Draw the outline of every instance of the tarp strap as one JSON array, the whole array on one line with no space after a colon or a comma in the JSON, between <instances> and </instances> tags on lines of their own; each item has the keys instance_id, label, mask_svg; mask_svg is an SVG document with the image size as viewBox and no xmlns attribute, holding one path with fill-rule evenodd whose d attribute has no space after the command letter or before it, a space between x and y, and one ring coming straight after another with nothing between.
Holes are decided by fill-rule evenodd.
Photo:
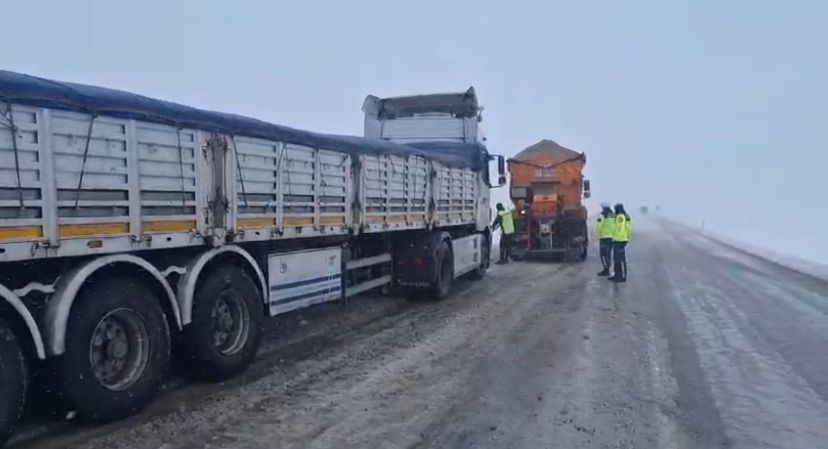
<instances>
[{"instance_id":1,"label":"tarp strap","mask_svg":"<svg viewBox=\"0 0 828 449\"><path fill-rule=\"evenodd\" d=\"M280 169L282 161L287 151L286 144L283 143L279 145L279 151L276 163L275 174L275 178L277 183L281 182L280 175L281 177L281 173ZM269 202L262 207L266 212L270 206L270 202ZM277 202L278 204L278 197Z\"/></svg>"},{"instance_id":2,"label":"tarp strap","mask_svg":"<svg viewBox=\"0 0 828 449\"><path fill-rule=\"evenodd\" d=\"M179 164L180 179L181 195L181 202L182 214L186 214L186 196L185 185L184 168L183 151L181 141L181 127L177 127L177 144Z\"/></svg>"},{"instance_id":3,"label":"tarp strap","mask_svg":"<svg viewBox=\"0 0 828 449\"><path fill-rule=\"evenodd\" d=\"M245 184L243 176L243 172L240 164L240 160L237 146L235 136L231 134L231 141L233 145L233 151L235 159L239 180L241 185L242 195L244 202L245 208L248 208L248 200L245 189Z\"/></svg>"},{"instance_id":4,"label":"tarp strap","mask_svg":"<svg viewBox=\"0 0 828 449\"><path fill-rule=\"evenodd\" d=\"M14 160L16 176L16 181L18 193L19 205L21 209L24 209L24 195L22 187L20 166L19 161L19 153L16 134L17 129L15 125L11 103L7 101L6 104L6 108L8 116L9 128L11 135L13 152L14 154Z\"/></svg>"},{"instance_id":5,"label":"tarp strap","mask_svg":"<svg viewBox=\"0 0 828 449\"><path fill-rule=\"evenodd\" d=\"M88 128L87 133L85 146L82 161L81 172L80 170L78 185L75 196L75 203L74 207L77 209L79 205L79 201L85 172L85 167L87 162L89 149L90 149L91 137L92 132L95 119L97 115L93 111L90 115L90 119Z\"/></svg>"}]
</instances>

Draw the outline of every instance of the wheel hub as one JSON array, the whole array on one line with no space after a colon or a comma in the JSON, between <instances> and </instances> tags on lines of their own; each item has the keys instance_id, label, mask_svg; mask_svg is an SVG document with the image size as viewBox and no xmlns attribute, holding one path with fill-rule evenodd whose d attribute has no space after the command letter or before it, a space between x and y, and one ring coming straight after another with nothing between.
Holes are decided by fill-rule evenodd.
<instances>
[{"instance_id":1,"label":"wheel hub","mask_svg":"<svg viewBox=\"0 0 828 449\"><path fill-rule=\"evenodd\" d=\"M148 363L149 351L149 336L147 328L141 316L129 309L118 309L110 312L100 319L92 334L89 350L90 367L94 376L104 387L116 391L126 389L140 379Z\"/></svg>"},{"instance_id":2,"label":"wheel hub","mask_svg":"<svg viewBox=\"0 0 828 449\"><path fill-rule=\"evenodd\" d=\"M213 326L213 344L223 354L232 354L237 352L246 344L249 324L245 299L235 291L227 290L221 294L215 303L211 315Z\"/></svg>"},{"instance_id":3,"label":"wheel hub","mask_svg":"<svg viewBox=\"0 0 828 449\"><path fill-rule=\"evenodd\" d=\"M110 341L107 347L107 352L110 357L116 359L124 359L128 352L128 344L125 340L121 339L122 340L116 340Z\"/></svg>"}]
</instances>

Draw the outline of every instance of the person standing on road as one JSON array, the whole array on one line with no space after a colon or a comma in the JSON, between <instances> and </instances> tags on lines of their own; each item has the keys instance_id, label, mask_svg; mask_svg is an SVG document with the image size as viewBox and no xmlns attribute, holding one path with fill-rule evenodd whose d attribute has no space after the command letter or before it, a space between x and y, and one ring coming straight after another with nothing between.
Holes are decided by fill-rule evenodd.
<instances>
[{"instance_id":1,"label":"person standing on road","mask_svg":"<svg viewBox=\"0 0 828 449\"><path fill-rule=\"evenodd\" d=\"M615 204L615 217L612 243L613 251L614 271L613 276L608 279L614 282L626 282L627 274L626 247L630 240L631 236L631 221L630 216L626 213L623 204Z\"/></svg>"},{"instance_id":2,"label":"person standing on road","mask_svg":"<svg viewBox=\"0 0 828 449\"><path fill-rule=\"evenodd\" d=\"M500 260L496 263L501 264L508 263L511 253L512 237L515 230L513 216L511 210L506 210L502 203L497 203L496 207L497 211L497 215L492 226L493 230L501 229L500 252Z\"/></svg>"},{"instance_id":3,"label":"person standing on road","mask_svg":"<svg viewBox=\"0 0 828 449\"><path fill-rule=\"evenodd\" d=\"M598 274L598 276L609 276L612 263L612 251L614 232L615 216L609 204L604 203L602 206L602 211L596 220L595 229L595 234L599 239L599 253L603 269Z\"/></svg>"}]
</instances>

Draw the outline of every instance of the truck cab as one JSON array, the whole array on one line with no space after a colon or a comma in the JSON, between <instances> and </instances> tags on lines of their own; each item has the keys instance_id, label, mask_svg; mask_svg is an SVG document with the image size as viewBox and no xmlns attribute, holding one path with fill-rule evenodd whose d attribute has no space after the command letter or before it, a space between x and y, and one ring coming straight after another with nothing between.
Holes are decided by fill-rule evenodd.
<instances>
[{"instance_id":1,"label":"truck cab","mask_svg":"<svg viewBox=\"0 0 828 449\"><path fill-rule=\"evenodd\" d=\"M406 265L413 261L435 261L441 258L436 252L444 242L448 246L456 266L464 259L471 266L478 266L477 275L481 276L488 266L491 243L491 209L489 188L505 185L505 164L502 156L489 156L481 126L483 109L479 104L474 88L461 92L380 98L369 94L363 103L364 121L364 137L391 141L413 147L425 154L438 154L456 159L471 167L471 171L463 171L436 166L430 177L441 180L431 199L433 212L431 232L423 234L421 241L404 243L410 249L395 262L397 273L396 279L403 285L416 285L424 282L416 276L417 270L405 270ZM474 212L474 225L470 227L453 227L449 234L436 228L443 219L440 212L453 204L465 204L464 209ZM497 160L498 175L496 181L490 177L489 162ZM455 277L461 271L454 269ZM471 196L463 192L475 192Z\"/></svg>"},{"instance_id":2,"label":"truck cab","mask_svg":"<svg viewBox=\"0 0 828 449\"><path fill-rule=\"evenodd\" d=\"M466 91L460 92L391 97L383 99L370 94L365 98L362 109L364 113L364 136L410 145L425 152L438 152L442 154L453 154L460 158L475 160L481 167L477 172L477 191L481 193L477 199L481 207L477 208L476 230L488 233L491 220L489 188L502 186L506 183L504 157L489 155L481 125L483 108L479 104L474 87L469 87ZM497 160L497 179L490 178L489 162Z\"/></svg>"}]
</instances>

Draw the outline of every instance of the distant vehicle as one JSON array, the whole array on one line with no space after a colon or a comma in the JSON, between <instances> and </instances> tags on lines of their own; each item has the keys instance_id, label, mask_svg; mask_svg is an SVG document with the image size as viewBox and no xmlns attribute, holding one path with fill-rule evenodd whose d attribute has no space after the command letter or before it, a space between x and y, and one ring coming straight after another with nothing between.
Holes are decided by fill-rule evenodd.
<instances>
[{"instance_id":1,"label":"distant vehicle","mask_svg":"<svg viewBox=\"0 0 828 449\"><path fill-rule=\"evenodd\" d=\"M371 99L372 110L366 112L366 135L387 140L327 135L293 129L235 115L205 111L110 89L47 80L0 70L0 90L8 101L0 119L0 308L0 445L9 437L23 407L27 382L25 360L49 360L56 366L55 381L72 407L94 420L116 420L137 411L153 397L174 357L186 357L196 375L213 380L227 379L248 367L258 350L262 318L349 296L374 288L392 285L439 298L449 295L454 278L467 274L480 279L488 269L490 244L489 161L494 159L476 139L481 110L473 91L445 96L420 96L427 102ZM451 132L441 142L433 142L415 118L422 112ZM376 135L376 129L401 130L399 135ZM181 351L171 351L173 338L182 340ZM463 111L448 111L460 98Z\"/></svg>"},{"instance_id":2,"label":"distant vehicle","mask_svg":"<svg viewBox=\"0 0 828 449\"><path fill-rule=\"evenodd\" d=\"M559 145L551 140L543 140L522 151L508 161L508 170L511 176L510 196L514 205L516 232L512 242L512 254L516 259L533 256L561 255L580 260L586 260L588 251L587 212L581 198L590 198L590 182L583 177L583 171L586 161L585 155Z\"/></svg>"},{"instance_id":3,"label":"distant vehicle","mask_svg":"<svg viewBox=\"0 0 828 449\"><path fill-rule=\"evenodd\" d=\"M643 215L648 213L649 211L648 206L641 206L639 210L639 212Z\"/></svg>"}]
</instances>

